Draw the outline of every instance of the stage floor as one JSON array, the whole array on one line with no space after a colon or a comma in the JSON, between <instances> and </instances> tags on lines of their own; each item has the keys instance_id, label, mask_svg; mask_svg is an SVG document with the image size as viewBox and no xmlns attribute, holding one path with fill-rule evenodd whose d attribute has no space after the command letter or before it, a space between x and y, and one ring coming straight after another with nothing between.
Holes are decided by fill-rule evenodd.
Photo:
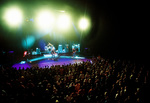
<instances>
[{"instance_id":1,"label":"stage floor","mask_svg":"<svg viewBox=\"0 0 150 103\"><path fill-rule=\"evenodd\" d=\"M67 56L61 56L56 60L52 60L52 58L41 56L42 57L38 57L30 59L26 61L22 61L18 63L16 63L11 67L15 68L20 69L18 68L23 69L24 67L24 69L32 67L38 67L43 68L47 67L49 68L53 65L61 65L59 66L70 64L70 63L72 64L76 63L80 63L84 61L91 60L89 59L84 57L80 57L76 56L77 57Z\"/></svg>"}]
</instances>

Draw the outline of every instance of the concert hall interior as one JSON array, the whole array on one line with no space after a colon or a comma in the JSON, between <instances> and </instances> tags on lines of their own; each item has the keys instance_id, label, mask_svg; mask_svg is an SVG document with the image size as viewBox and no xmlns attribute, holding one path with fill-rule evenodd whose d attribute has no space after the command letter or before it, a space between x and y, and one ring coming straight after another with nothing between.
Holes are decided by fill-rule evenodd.
<instances>
[{"instance_id":1,"label":"concert hall interior","mask_svg":"<svg viewBox=\"0 0 150 103\"><path fill-rule=\"evenodd\" d=\"M5 0L0 2L0 76L0 93L3 98L0 102L16 102L40 102L38 101L57 103L78 103L82 102L89 103L94 102L92 103L127 102L144 102L148 98L142 94L146 94L149 86L149 39L144 26L143 22L146 22L146 5L142 2L125 1L89 0Z\"/></svg>"}]
</instances>

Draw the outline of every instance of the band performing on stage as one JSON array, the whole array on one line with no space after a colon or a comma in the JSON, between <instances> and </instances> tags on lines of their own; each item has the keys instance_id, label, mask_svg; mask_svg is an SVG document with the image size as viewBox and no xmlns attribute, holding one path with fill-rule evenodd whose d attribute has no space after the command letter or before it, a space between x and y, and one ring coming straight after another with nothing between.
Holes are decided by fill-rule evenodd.
<instances>
[{"instance_id":1,"label":"band performing on stage","mask_svg":"<svg viewBox=\"0 0 150 103\"><path fill-rule=\"evenodd\" d=\"M54 45L48 42L46 46L43 46L43 49L37 48L35 50L31 49L29 49L26 51L24 51L23 57L28 58L32 58L36 56L36 57L38 56L42 56L50 59L55 60L59 59L60 56L71 56L71 58L75 58L76 57L76 53L79 52L80 52L80 44L72 44L69 49L69 44L59 44L57 50ZM72 45L72 49L70 49L71 47Z\"/></svg>"}]
</instances>

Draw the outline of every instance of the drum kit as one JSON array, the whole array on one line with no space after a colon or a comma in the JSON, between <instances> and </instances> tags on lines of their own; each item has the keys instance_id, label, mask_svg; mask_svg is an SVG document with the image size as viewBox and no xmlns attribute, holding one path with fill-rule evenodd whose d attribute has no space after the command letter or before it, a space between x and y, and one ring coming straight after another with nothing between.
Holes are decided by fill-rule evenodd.
<instances>
[{"instance_id":1,"label":"drum kit","mask_svg":"<svg viewBox=\"0 0 150 103\"><path fill-rule=\"evenodd\" d=\"M55 47L50 43L48 43L46 47L45 45L45 52L50 53L53 51L55 51Z\"/></svg>"}]
</instances>

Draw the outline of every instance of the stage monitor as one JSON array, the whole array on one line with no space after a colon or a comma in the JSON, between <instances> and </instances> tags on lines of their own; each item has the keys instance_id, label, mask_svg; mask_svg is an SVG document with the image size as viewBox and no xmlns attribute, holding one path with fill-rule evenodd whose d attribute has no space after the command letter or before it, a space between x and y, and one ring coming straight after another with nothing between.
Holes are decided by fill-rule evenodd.
<instances>
[{"instance_id":1,"label":"stage monitor","mask_svg":"<svg viewBox=\"0 0 150 103\"><path fill-rule=\"evenodd\" d=\"M37 55L37 52L36 51L32 51L32 55Z\"/></svg>"}]
</instances>

